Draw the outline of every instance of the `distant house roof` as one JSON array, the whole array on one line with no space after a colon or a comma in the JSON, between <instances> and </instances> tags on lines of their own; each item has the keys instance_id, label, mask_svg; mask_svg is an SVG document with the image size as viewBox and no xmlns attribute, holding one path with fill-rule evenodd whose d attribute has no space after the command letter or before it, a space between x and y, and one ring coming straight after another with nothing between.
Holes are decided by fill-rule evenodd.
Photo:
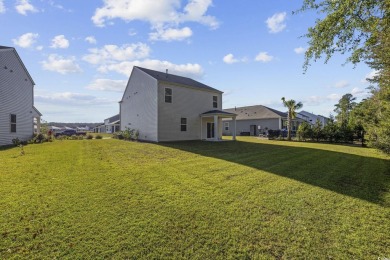
<instances>
[{"instance_id":1,"label":"distant house roof","mask_svg":"<svg viewBox=\"0 0 390 260\"><path fill-rule=\"evenodd\" d=\"M115 115L111 117L105 119L106 121L107 119L109 123L120 120L120 115L118 114L116 115Z\"/></svg>"},{"instance_id":2,"label":"distant house roof","mask_svg":"<svg viewBox=\"0 0 390 260\"><path fill-rule=\"evenodd\" d=\"M240 120L259 119L284 118L287 117L287 114L271 108L260 105L256 105L254 106L240 107L234 108L224 109L224 111L237 114L236 120Z\"/></svg>"},{"instance_id":3,"label":"distant house roof","mask_svg":"<svg viewBox=\"0 0 390 260\"><path fill-rule=\"evenodd\" d=\"M116 121L111 122L108 124L112 125L116 125L120 124L120 120L116 120Z\"/></svg>"},{"instance_id":4,"label":"distant house roof","mask_svg":"<svg viewBox=\"0 0 390 260\"><path fill-rule=\"evenodd\" d=\"M19 61L26 73L33 85L35 85L35 83L32 78L24 64L17 52L15 48L6 46L0 46L0 51L3 50L12 50L15 54Z\"/></svg>"},{"instance_id":5,"label":"distant house roof","mask_svg":"<svg viewBox=\"0 0 390 260\"><path fill-rule=\"evenodd\" d=\"M156 71L136 66L134 67L137 68L151 76L159 81L161 81L184 85L195 88L203 90L206 90L214 92L223 93L223 92L211 87L187 77L180 76L163 72Z\"/></svg>"},{"instance_id":6,"label":"distant house roof","mask_svg":"<svg viewBox=\"0 0 390 260\"><path fill-rule=\"evenodd\" d=\"M300 114L307 117L321 117L328 120L330 119L326 117L321 115L317 115L303 110L304 111L299 112L299 114Z\"/></svg>"}]
</instances>

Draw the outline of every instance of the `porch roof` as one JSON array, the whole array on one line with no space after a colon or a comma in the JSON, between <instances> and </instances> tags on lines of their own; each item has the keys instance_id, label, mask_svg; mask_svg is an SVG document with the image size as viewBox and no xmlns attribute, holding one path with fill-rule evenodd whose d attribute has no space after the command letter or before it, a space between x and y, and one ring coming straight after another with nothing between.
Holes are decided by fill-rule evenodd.
<instances>
[{"instance_id":1,"label":"porch roof","mask_svg":"<svg viewBox=\"0 0 390 260\"><path fill-rule=\"evenodd\" d=\"M223 117L235 117L238 115L233 113L232 113L221 110L211 110L206 112L205 112L200 115L202 117L218 116Z\"/></svg>"},{"instance_id":2,"label":"porch roof","mask_svg":"<svg viewBox=\"0 0 390 260\"><path fill-rule=\"evenodd\" d=\"M43 115L33 106L32 108L33 108L32 112L34 116L35 117L39 117Z\"/></svg>"}]
</instances>

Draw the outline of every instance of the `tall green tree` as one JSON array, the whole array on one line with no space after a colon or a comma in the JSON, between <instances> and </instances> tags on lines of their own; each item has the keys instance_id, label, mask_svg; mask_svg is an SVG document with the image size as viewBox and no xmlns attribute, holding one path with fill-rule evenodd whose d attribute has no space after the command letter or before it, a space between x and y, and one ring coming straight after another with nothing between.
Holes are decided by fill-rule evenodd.
<instances>
[{"instance_id":1,"label":"tall green tree","mask_svg":"<svg viewBox=\"0 0 390 260\"><path fill-rule=\"evenodd\" d=\"M346 128L348 125L350 117L351 112L356 105L356 101L355 103L356 98L351 94L346 94L342 96L342 97L339 101L335 106L334 112L338 113L337 114L335 118L336 118L337 122L341 128Z\"/></svg>"},{"instance_id":2,"label":"tall green tree","mask_svg":"<svg viewBox=\"0 0 390 260\"><path fill-rule=\"evenodd\" d=\"M386 152L390 153L390 0L303 0L302 8L296 12L311 10L317 11L323 18L316 20L314 26L310 27L305 35L308 39L309 47L305 54L304 70L306 71L311 61L316 61L325 56L325 64L335 53L348 54L347 61L357 64L362 61L367 63L372 69L376 70L377 74L374 78L370 80L372 84L371 96L362 102L363 104L356 107L357 111L354 116L356 122L360 122L369 139L369 145L376 147ZM359 116L362 118L355 118Z\"/></svg>"},{"instance_id":3,"label":"tall green tree","mask_svg":"<svg viewBox=\"0 0 390 260\"><path fill-rule=\"evenodd\" d=\"M309 47L305 54L305 60L304 67L307 68L311 60L319 60L324 54L326 63L331 58L334 53L338 52L342 54L349 53L350 55L346 60L356 64L363 60L367 60L370 53L372 53L372 48L378 44L378 36L384 31L389 20L389 8L390 4L389 0L303 0L303 6L296 12L301 12L309 10L314 10L321 14L327 14L323 19L317 19L314 26L309 28L308 33L304 35L309 39Z\"/></svg>"},{"instance_id":4,"label":"tall green tree","mask_svg":"<svg viewBox=\"0 0 390 260\"><path fill-rule=\"evenodd\" d=\"M300 102L297 103L295 100L285 100L285 97L282 97L282 101L284 106L288 109L287 124L288 133L287 138L289 140L291 140L291 133L292 119L296 118L296 110L298 110L302 108L303 106L304 105Z\"/></svg>"}]
</instances>

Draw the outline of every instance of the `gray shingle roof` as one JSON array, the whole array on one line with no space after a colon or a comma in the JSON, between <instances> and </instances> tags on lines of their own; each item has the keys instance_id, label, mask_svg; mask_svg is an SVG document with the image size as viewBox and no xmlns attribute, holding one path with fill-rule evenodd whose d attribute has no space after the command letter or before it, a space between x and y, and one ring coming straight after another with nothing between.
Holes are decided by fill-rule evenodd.
<instances>
[{"instance_id":1,"label":"gray shingle roof","mask_svg":"<svg viewBox=\"0 0 390 260\"><path fill-rule=\"evenodd\" d=\"M208 111L204 113L201 114L204 115L213 114L217 114L232 115L236 115L235 113L231 113L226 111L220 110L211 110L209 111Z\"/></svg>"},{"instance_id":2,"label":"gray shingle roof","mask_svg":"<svg viewBox=\"0 0 390 260\"><path fill-rule=\"evenodd\" d=\"M1 46L0 45L0 49L13 49L13 47Z\"/></svg>"},{"instance_id":3,"label":"gray shingle roof","mask_svg":"<svg viewBox=\"0 0 390 260\"><path fill-rule=\"evenodd\" d=\"M287 114L271 108L260 105L256 105L254 106L240 107L234 108L224 109L224 111L237 114L236 120L240 120L259 119L265 119L278 118L283 117L281 118L287 117Z\"/></svg>"},{"instance_id":4,"label":"gray shingle roof","mask_svg":"<svg viewBox=\"0 0 390 260\"><path fill-rule=\"evenodd\" d=\"M116 121L120 120L120 115L118 114L116 115L115 115L109 118L105 119L106 121L108 119L110 123Z\"/></svg>"},{"instance_id":5,"label":"gray shingle roof","mask_svg":"<svg viewBox=\"0 0 390 260\"><path fill-rule=\"evenodd\" d=\"M156 71L136 66L133 67L137 68L151 76L159 81L163 81L187 86L200 89L202 90L206 90L214 92L223 93L223 92L211 87L187 77L180 76L163 72Z\"/></svg>"}]
</instances>

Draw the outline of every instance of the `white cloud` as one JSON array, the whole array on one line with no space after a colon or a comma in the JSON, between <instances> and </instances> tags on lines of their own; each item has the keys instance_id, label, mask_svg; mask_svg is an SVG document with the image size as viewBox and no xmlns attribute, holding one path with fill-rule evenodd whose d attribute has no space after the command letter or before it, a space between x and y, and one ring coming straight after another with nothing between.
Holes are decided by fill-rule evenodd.
<instances>
[{"instance_id":1,"label":"white cloud","mask_svg":"<svg viewBox=\"0 0 390 260\"><path fill-rule=\"evenodd\" d=\"M301 47L296 47L298 48L294 48L294 52L297 54L301 54L305 52L306 51L305 48Z\"/></svg>"},{"instance_id":2,"label":"white cloud","mask_svg":"<svg viewBox=\"0 0 390 260\"><path fill-rule=\"evenodd\" d=\"M133 61L126 61L118 63L112 64L108 64L100 66L98 70L103 73L109 72L110 71L114 71L122 74L128 77L132 70L133 66L138 66L143 67L154 70L166 72L164 70L168 69L170 73L187 77L200 79L203 75L203 71L202 67L198 64L186 63L188 64L174 64L170 62L166 61L154 60L147 59L141 61L137 60Z\"/></svg>"},{"instance_id":3,"label":"white cloud","mask_svg":"<svg viewBox=\"0 0 390 260\"><path fill-rule=\"evenodd\" d=\"M357 87L356 87L352 89L351 92L352 95L358 97L362 98L363 97L367 96L369 93L366 91Z\"/></svg>"},{"instance_id":4,"label":"white cloud","mask_svg":"<svg viewBox=\"0 0 390 260\"><path fill-rule=\"evenodd\" d=\"M69 42L65 37L64 35L56 35L52 40L52 45L49 47L54 48L61 48L65 49L69 47Z\"/></svg>"},{"instance_id":5,"label":"white cloud","mask_svg":"<svg viewBox=\"0 0 390 260\"><path fill-rule=\"evenodd\" d=\"M18 46L24 48L28 48L32 46L36 41L39 36L37 33L27 33L22 35L16 39L13 39L13 43Z\"/></svg>"},{"instance_id":6,"label":"white cloud","mask_svg":"<svg viewBox=\"0 0 390 260\"><path fill-rule=\"evenodd\" d=\"M266 21L268 29L269 27L269 32L272 33L277 33L282 31L286 28L286 24L284 22L286 18L286 12L281 12L283 13L276 13L271 17L269 17Z\"/></svg>"},{"instance_id":7,"label":"white cloud","mask_svg":"<svg viewBox=\"0 0 390 260\"><path fill-rule=\"evenodd\" d=\"M350 85L348 81L344 80L342 80L340 81L336 83L335 82L335 87L338 88L344 88L349 86Z\"/></svg>"},{"instance_id":8,"label":"white cloud","mask_svg":"<svg viewBox=\"0 0 390 260\"><path fill-rule=\"evenodd\" d=\"M334 101L338 101L341 97L341 95L339 94L331 94L326 97L328 100Z\"/></svg>"},{"instance_id":9,"label":"white cloud","mask_svg":"<svg viewBox=\"0 0 390 260\"><path fill-rule=\"evenodd\" d=\"M372 79L377 76L378 76L379 72L378 70L372 70L370 73L366 74L364 78L360 81L363 83L369 83L368 79L369 80Z\"/></svg>"},{"instance_id":10,"label":"white cloud","mask_svg":"<svg viewBox=\"0 0 390 260\"><path fill-rule=\"evenodd\" d=\"M46 103L60 105L58 104L77 105L87 106L94 105L100 105L116 103L118 101L116 100L112 100L105 98L99 98L92 95L80 93L64 92L61 92L57 93L47 93L43 95L35 95L35 101L39 103Z\"/></svg>"},{"instance_id":11,"label":"white cloud","mask_svg":"<svg viewBox=\"0 0 390 260\"><path fill-rule=\"evenodd\" d=\"M5 13L6 9L4 5L3 0L0 0L0 14L3 13Z\"/></svg>"},{"instance_id":12,"label":"white cloud","mask_svg":"<svg viewBox=\"0 0 390 260\"><path fill-rule=\"evenodd\" d=\"M41 45L39 46L38 47L37 45L36 50L40 51L43 50L44 47Z\"/></svg>"},{"instance_id":13,"label":"white cloud","mask_svg":"<svg viewBox=\"0 0 390 260\"><path fill-rule=\"evenodd\" d=\"M169 28L168 29L158 28L156 31L149 34L149 39L155 41L175 41L175 40L179 41L183 40L192 36L192 31L189 27L185 27L181 29L177 29Z\"/></svg>"},{"instance_id":14,"label":"white cloud","mask_svg":"<svg viewBox=\"0 0 390 260\"><path fill-rule=\"evenodd\" d=\"M223 57L223 61L228 64L232 64L238 62L240 61L236 59L235 59L233 54L230 53Z\"/></svg>"},{"instance_id":15,"label":"white cloud","mask_svg":"<svg viewBox=\"0 0 390 260\"><path fill-rule=\"evenodd\" d=\"M171 24L179 24L185 22L197 22L208 26L213 29L217 28L219 24L215 17L206 15L207 10L212 4L212 0L189 0L187 5L181 10L181 0L161 0L157 1L153 0L104 0L104 4L103 7L97 8L93 17L91 18L94 24L98 26L105 26L108 20L112 20L118 18L128 22L135 20L139 20L149 22L152 26Z\"/></svg>"},{"instance_id":16,"label":"white cloud","mask_svg":"<svg viewBox=\"0 0 390 260\"><path fill-rule=\"evenodd\" d=\"M85 38L85 41L91 44L97 44L97 41L94 36L89 36Z\"/></svg>"},{"instance_id":17,"label":"white cloud","mask_svg":"<svg viewBox=\"0 0 390 260\"><path fill-rule=\"evenodd\" d=\"M96 79L85 88L92 90L107 91L118 92L123 93L126 87L127 81L123 80L100 79L99 79Z\"/></svg>"},{"instance_id":18,"label":"white cloud","mask_svg":"<svg viewBox=\"0 0 390 260\"><path fill-rule=\"evenodd\" d=\"M27 15L27 12L33 12L31 13L38 12L38 11L34 6L29 3L29 0L18 0L16 5L15 8L19 14L26 15Z\"/></svg>"},{"instance_id":19,"label":"white cloud","mask_svg":"<svg viewBox=\"0 0 390 260\"><path fill-rule=\"evenodd\" d=\"M99 49L97 48L89 49L90 54L84 56L82 59L92 64L98 64L111 63L117 61L121 61L139 59L148 57L151 51L149 46L145 44L141 43L135 43L137 44L124 45L120 46L114 45L106 45Z\"/></svg>"},{"instance_id":20,"label":"white cloud","mask_svg":"<svg viewBox=\"0 0 390 260\"><path fill-rule=\"evenodd\" d=\"M255 60L258 61L265 63L272 61L274 57L270 55L269 56L267 52L261 52L256 56Z\"/></svg>"},{"instance_id":21,"label":"white cloud","mask_svg":"<svg viewBox=\"0 0 390 260\"><path fill-rule=\"evenodd\" d=\"M72 57L65 58L56 54L51 54L46 61L42 61L42 66L44 70L47 70L57 72L64 75L70 73L75 73L80 72L82 71L80 67L76 62L76 58L72 56Z\"/></svg>"},{"instance_id":22,"label":"white cloud","mask_svg":"<svg viewBox=\"0 0 390 260\"><path fill-rule=\"evenodd\" d=\"M307 98L303 101L304 106L305 105L312 106L316 106L321 104L322 103L324 99L320 96L311 96Z\"/></svg>"}]
</instances>

